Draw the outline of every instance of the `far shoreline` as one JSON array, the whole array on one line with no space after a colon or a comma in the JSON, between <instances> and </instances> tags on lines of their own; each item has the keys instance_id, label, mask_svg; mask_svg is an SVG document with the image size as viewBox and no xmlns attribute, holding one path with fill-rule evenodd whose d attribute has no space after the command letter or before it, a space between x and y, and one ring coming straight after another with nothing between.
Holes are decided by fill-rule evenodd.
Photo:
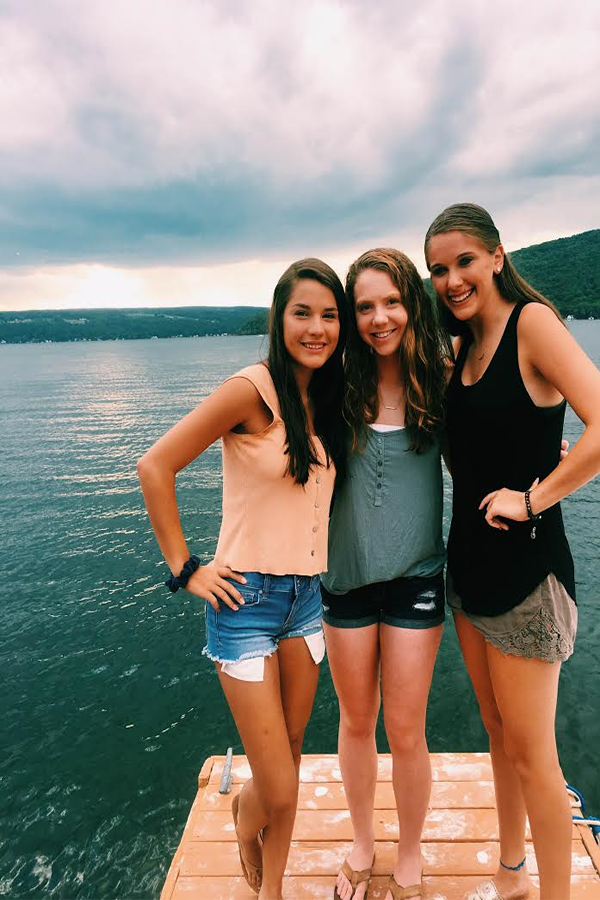
<instances>
[{"instance_id":1,"label":"far shoreline","mask_svg":"<svg viewBox=\"0 0 600 900\"><path fill-rule=\"evenodd\" d=\"M234 338L257 337L264 337L268 335L265 331L241 334L233 332L226 332L214 334L192 335L157 335L138 337L121 337L77 338L66 340L54 340L50 339L23 341L12 341L0 340L0 347L19 346L73 344L92 343L90 344L106 343L114 341L123 342L130 342L160 340L191 340L209 338L223 338L230 337ZM577 323L594 322L600 321L600 317L576 318L572 316L565 316L564 320L567 325L573 322Z\"/></svg>"}]
</instances>

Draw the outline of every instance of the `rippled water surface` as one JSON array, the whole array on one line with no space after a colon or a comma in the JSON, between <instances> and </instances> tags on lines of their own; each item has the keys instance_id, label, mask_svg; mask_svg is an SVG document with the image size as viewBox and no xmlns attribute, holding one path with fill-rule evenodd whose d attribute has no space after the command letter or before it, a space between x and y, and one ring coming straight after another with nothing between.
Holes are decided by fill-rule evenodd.
<instances>
[{"instance_id":1,"label":"rippled water surface","mask_svg":"<svg viewBox=\"0 0 600 900\"><path fill-rule=\"evenodd\" d=\"M197 773L205 756L241 746L209 661L201 656L205 626L201 604L179 594L172 598L161 584L166 573L145 516L135 474L135 460L157 437L231 372L258 359L260 339L229 337L0 347L0 459L2 692L0 894L12 898L157 898L195 792ZM565 776L587 794L592 810L599 814L600 678L597 648L600 640L599 553L600 483L598 479L563 505L576 563L581 630L576 655L564 668L557 723ZM485 750L485 739L451 625L447 626L435 674L428 721L429 748L436 752ZM190 548L208 558L216 545L220 505L220 449L215 445L179 477L178 496ZM335 705L328 673L325 666L304 748L309 752L336 751ZM574 333L600 364L600 322L572 323ZM565 434L575 441L581 426L569 411ZM379 750L389 749L380 729Z\"/></svg>"}]
</instances>

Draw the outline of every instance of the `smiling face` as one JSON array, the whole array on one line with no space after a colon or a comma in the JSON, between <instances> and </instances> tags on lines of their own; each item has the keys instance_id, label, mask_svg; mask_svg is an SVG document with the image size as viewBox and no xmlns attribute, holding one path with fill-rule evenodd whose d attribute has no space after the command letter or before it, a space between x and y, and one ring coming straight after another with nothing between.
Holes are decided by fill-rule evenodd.
<instances>
[{"instance_id":1,"label":"smiling face","mask_svg":"<svg viewBox=\"0 0 600 900\"><path fill-rule=\"evenodd\" d=\"M408 322L408 314L401 297L400 291L388 273L380 270L367 268L361 271L357 277L354 288L355 313L358 332L363 341L382 357L397 354Z\"/></svg>"},{"instance_id":2,"label":"smiling face","mask_svg":"<svg viewBox=\"0 0 600 900\"><path fill-rule=\"evenodd\" d=\"M336 350L340 332L339 314L334 295L330 289L313 279L301 278L295 284L283 314L283 338L286 349L295 365L303 369L314 370L323 366Z\"/></svg>"},{"instance_id":3,"label":"smiling face","mask_svg":"<svg viewBox=\"0 0 600 900\"><path fill-rule=\"evenodd\" d=\"M482 242L468 233L461 231L450 231L434 235L430 240L427 247L427 254L432 283L436 292L446 306L459 321L466 321L479 314L489 302L498 299L500 295L493 277L501 271L504 260L504 253L501 243L493 252L489 252Z\"/></svg>"}]
</instances>

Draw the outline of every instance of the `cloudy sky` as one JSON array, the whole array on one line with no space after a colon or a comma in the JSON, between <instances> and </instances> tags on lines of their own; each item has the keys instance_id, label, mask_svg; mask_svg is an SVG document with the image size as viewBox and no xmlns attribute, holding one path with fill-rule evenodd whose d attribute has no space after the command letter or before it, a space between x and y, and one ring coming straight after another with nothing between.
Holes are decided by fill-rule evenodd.
<instances>
[{"instance_id":1,"label":"cloudy sky","mask_svg":"<svg viewBox=\"0 0 600 900\"><path fill-rule=\"evenodd\" d=\"M0 0L0 309L203 304L268 304L276 279L290 261L305 255L322 256L343 275L348 264L362 249L383 244L403 248L424 272L422 237L433 216L451 202L471 200L491 209L509 250L600 226L600 4L595 0L505 0L501 3L461 0L157 0Z\"/></svg>"}]
</instances>

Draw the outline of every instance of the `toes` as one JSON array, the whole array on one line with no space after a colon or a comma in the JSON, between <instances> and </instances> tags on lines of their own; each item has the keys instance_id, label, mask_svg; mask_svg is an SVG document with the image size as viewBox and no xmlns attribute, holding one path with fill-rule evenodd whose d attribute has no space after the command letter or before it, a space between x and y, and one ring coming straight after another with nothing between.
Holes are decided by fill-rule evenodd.
<instances>
[{"instance_id":1,"label":"toes","mask_svg":"<svg viewBox=\"0 0 600 900\"><path fill-rule=\"evenodd\" d=\"M338 877L338 893L340 896L341 900L350 900L352 893L352 889L350 883L344 875L340 873Z\"/></svg>"}]
</instances>

